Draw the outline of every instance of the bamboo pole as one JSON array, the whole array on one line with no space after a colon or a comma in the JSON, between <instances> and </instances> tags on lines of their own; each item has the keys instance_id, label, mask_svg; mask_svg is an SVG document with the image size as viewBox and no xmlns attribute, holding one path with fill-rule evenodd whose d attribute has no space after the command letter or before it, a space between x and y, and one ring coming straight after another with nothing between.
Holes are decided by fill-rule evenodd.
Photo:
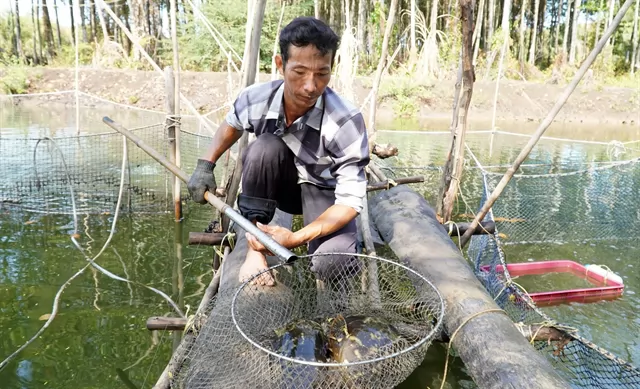
<instances>
[{"instance_id":1,"label":"bamboo pole","mask_svg":"<svg viewBox=\"0 0 640 389\"><path fill-rule=\"evenodd\" d=\"M173 95L168 96L169 99L173 98L174 102L172 117L173 122L173 135L174 139L172 152L174 159L172 162L179 167L181 166L180 143L180 76L179 49L177 37L176 8L176 0L170 0L170 9L171 31L173 50L173 72L174 86ZM180 221L182 218L182 209L180 197L181 185L178 179L174 174L173 181L173 196L175 217L175 221Z\"/></svg>"},{"instance_id":2,"label":"bamboo pole","mask_svg":"<svg viewBox=\"0 0 640 389\"><path fill-rule=\"evenodd\" d=\"M631 6L634 0L626 0L618 12L616 16L587 58L585 60L575 75L571 82L565 89L549 113L517 157L513 164L507 171L501 180L497 185L472 222L470 228L460 239L460 244L463 248L470 239L475 228L491 208L517 170L527 157L566 102L598 55L606 45L611 36L618 26L626 13Z\"/></svg>"},{"instance_id":3,"label":"bamboo pole","mask_svg":"<svg viewBox=\"0 0 640 389\"><path fill-rule=\"evenodd\" d=\"M165 67L165 74L166 105L167 115L166 122L167 130L167 134L169 145L169 158L170 162L178 166L177 159L178 148L177 145L177 133L176 129L178 121L176 120L175 91L176 83L174 79L174 73L172 67ZM180 190L179 181L175 174L171 173L171 180L172 194L174 205L174 213L175 221L181 221L182 210L180 198Z\"/></svg>"}]
</instances>

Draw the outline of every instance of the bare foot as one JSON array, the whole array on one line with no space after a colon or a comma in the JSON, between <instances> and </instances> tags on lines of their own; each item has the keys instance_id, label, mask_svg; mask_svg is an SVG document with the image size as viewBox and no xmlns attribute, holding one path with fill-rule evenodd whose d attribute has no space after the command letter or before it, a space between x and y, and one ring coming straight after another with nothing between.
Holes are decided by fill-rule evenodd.
<instances>
[{"instance_id":1,"label":"bare foot","mask_svg":"<svg viewBox=\"0 0 640 389\"><path fill-rule=\"evenodd\" d=\"M239 281L244 282L256 274L268 268L266 257L261 253L249 248L247 254L245 261L239 271ZM263 273L259 276L252 280L251 284L255 285L274 286L275 281L270 271L268 271Z\"/></svg>"}]
</instances>

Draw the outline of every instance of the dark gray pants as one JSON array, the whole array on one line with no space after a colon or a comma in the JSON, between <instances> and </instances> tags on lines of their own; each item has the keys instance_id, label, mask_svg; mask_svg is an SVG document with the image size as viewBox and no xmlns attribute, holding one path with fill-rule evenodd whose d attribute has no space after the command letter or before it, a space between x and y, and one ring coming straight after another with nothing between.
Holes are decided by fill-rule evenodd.
<instances>
[{"instance_id":1,"label":"dark gray pants","mask_svg":"<svg viewBox=\"0 0 640 389\"><path fill-rule=\"evenodd\" d=\"M302 214L304 225L308 225L334 204L334 188L324 188L308 183L297 184L298 175L295 163L295 156L284 142L278 136L268 133L263 133L245 149L243 156L242 183L242 192L238 198L238 204L241 214L250 221L258 221L267 225L273 217L276 208L288 213L296 215ZM355 253L357 234L355 218L341 229L330 235L313 240L308 245L308 254L315 254L336 252L347 253ZM352 256L320 255L312 258L312 270L322 279L330 279L356 271L357 261Z\"/></svg>"}]
</instances>

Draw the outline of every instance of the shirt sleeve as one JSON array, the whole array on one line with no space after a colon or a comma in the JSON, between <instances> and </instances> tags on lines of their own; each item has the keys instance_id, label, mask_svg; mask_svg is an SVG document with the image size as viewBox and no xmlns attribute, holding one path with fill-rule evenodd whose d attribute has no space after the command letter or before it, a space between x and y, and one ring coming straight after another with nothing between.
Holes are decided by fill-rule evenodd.
<instances>
[{"instance_id":1,"label":"shirt sleeve","mask_svg":"<svg viewBox=\"0 0 640 389\"><path fill-rule=\"evenodd\" d=\"M360 213L363 207L363 201L366 195L366 188L367 184L365 172L365 168L368 164L370 160L370 154L367 133L363 117L361 113L357 113L343 124L337 132L335 138L329 145L329 149L335 162L335 166L332 170L332 174L336 177L335 200L335 204L341 204L351 207Z\"/></svg>"},{"instance_id":2,"label":"shirt sleeve","mask_svg":"<svg viewBox=\"0 0 640 389\"><path fill-rule=\"evenodd\" d=\"M231 104L230 109L225 118L226 122L232 127L239 131L245 130L253 133L253 127L250 123L249 119L250 103L250 99L249 95L250 87L242 90L234 102Z\"/></svg>"}]
</instances>

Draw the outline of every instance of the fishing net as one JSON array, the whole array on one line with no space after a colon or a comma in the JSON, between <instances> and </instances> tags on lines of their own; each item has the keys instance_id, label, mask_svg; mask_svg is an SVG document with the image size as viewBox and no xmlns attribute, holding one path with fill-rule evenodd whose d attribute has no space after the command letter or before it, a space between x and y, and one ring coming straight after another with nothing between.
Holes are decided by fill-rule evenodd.
<instances>
[{"instance_id":1,"label":"fishing net","mask_svg":"<svg viewBox=\"0 0 640 389\"><path fill-rule=\"evenodd\" d=\"M233 290L222 291L218 296L181 374L177 379L180 388L392 388L405 380L423 360L434 337L441 329L445 305L438 291L427 279L405 266L385 259L365 255L333 253L305 256L290 264L275 265L270 270L276 279L276 287L253 286L250 280ZM331 270L322 273L322 281L317 279L311 263L331 262Z\"/></svg>"},{"instance_id":2,"label":"fishing net","mask_svg":"<svg viewBox=\"0 0 640 389\"><path fill-rule=\"evenodd\" d=\"M567 341L535 341L534 346L548 357L560 372L575 388L640 388L640 369L583 337L575 328L558 322L565 318L550 316L536 305L506 269L506 263L524 259L515 257L507 262L506 253L510 249L515 256L527 253L538 260L559 259L548 256L560 249L579 257L595 246L595 242L618 243L631 248L634 240L626 237L637 237L640 232L640 208L637 203L640 193L636 184L640 178L640 159L614 162L585 169L551 174L523 174L515 176L483 220L496 222L495 234L474 236L469 245L468 254L475 266L475 273L501 308L505 310L513 321L531 325L546 323L569 329ZM503 175L484 171L482 175L483 188L480 209ZM632 321L620 325L626 333L638 333L638 326ZM596 315L605 320L607 307L600 305ZM609 332L607 339L618 338Z\"/></svg>"}]
</instances>

